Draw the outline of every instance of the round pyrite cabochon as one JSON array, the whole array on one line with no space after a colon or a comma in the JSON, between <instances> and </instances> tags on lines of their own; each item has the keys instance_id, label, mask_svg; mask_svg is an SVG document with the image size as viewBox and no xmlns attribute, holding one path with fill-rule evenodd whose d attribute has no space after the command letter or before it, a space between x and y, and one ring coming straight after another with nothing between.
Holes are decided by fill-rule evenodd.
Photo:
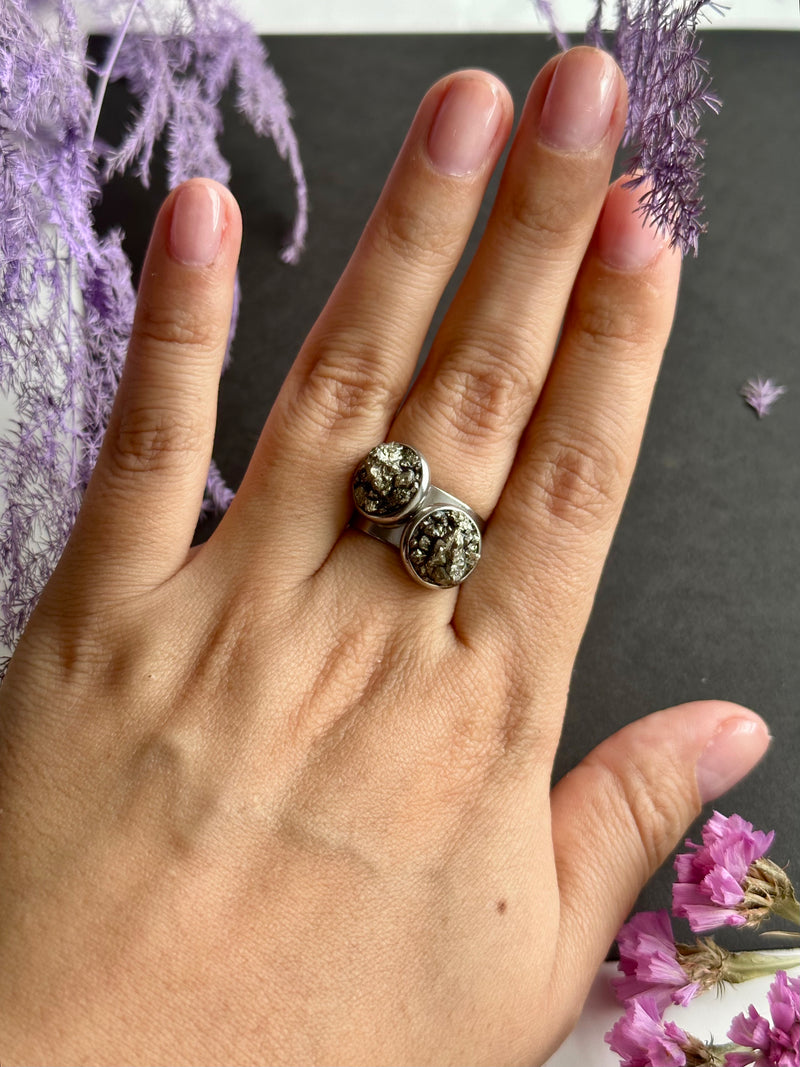
<instances>
[{"instance_id":1,"label":"round pyrite cabochon","mask_svg":"<svg viewBox=\"0 0 800 1067\"><path fill-rule=\"evenodd\" d=\"M424 584L438 588L448 588L459 584L471 573L480 558L481 550L481 533L473 518L459 507L441 506L426 512L410 525L404 537L401 550L407 566L416 578Z\"/></svg>"},{"instance_id":2,"label":"round pyrite cabochon","mask_svg":"<svg viewBox=\"0 0 800 1067\"><path fill-rule=\"evenodd\" d=\"M368 518L381 522L397 521L413 509L421 494L427 488L425 464L420 454L409 446L394 441L378 445L371 450L356 470L352 484L354 502L359 511Z\"/></svg>"}]
</instances>

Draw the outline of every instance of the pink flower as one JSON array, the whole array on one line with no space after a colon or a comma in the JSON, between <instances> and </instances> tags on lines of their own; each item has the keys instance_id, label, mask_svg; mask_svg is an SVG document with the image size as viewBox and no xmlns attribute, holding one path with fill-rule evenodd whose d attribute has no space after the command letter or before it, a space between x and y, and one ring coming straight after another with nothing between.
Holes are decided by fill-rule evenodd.
<instances>
[{"instance_id":1,"label":"pink flower","mask_svg":"<svg viewBox=\"0 0 800 1067\"><path fill-rule=\"evenodd\" d=\"M611 981L622 1002L646 995L652 998L661 1012L671 1003L686 1005L701 989L700 981L692 981L680 962L668 912L664 909L656 912L639 912L621 928L617 938L620 955L619 966L625 976Z\"/></svg>"},{"instance_id":2,"label":"pink flower","mask_svg":"<svg viewBox=\"0 0 800 1067\"><path fill-rule=\"evenodd\" d=\"M744 1051L728 1052L725 1059L726 1067L747 1067L752 1064L758 1067L795 1067L800 1063L800 979L788 977L785 971L778 971L768 993L772 1022L763 1018L751 1004L746 1015L742 1013L734 1019L728 1032L729 1039L742 1047Z\"/></svg>"},{"instance_id":3,"label":"pink flower","mask_svg":"<svg viewBox=\"0 0 800 1067\"><path fill-rule=\"evenodd\" d=\"M687 1063L687 1050L696 1048L698 1043L675 1024L663 1021L655 998L645 995L629 1003L625 1014L605 1036L605 1041L620 1058L620 1067L684 1067Z\"/></svg>"},{"instance_id":4,"label":"pink flower","mask_svg":"<svg viewBox=\"0 0 800 1067\"><path fill-rule=\"evenodd\" d=\"M740 390L740 394L745 400L756 412L759 418L769 414L773 405L786 391L786 387L777 385L772 379L763 379L759 377L747 381Z\"/></svg>"},{"instance_id":5,"label":"pink flower","mask_svg":"<svg viewBox=\"0 0 800 1067\"><path fill-rule=\"evenodd\" d=\"M779 871L770 861L764 861L756 872L753 867L769 849L774 837L774 831L767 833L757 831L739 815L726 817L716 811L702 829L703 845L698 845L687 839L686 845L692 852L677 855L675 865L678 877L673 887L673 910L675 915L686 918L695 932L706 931L721 925L756 925L770 912L769 903L762 892L756 897L753 882L763 883L764 864Z\"/></svg>"}]
</instances>

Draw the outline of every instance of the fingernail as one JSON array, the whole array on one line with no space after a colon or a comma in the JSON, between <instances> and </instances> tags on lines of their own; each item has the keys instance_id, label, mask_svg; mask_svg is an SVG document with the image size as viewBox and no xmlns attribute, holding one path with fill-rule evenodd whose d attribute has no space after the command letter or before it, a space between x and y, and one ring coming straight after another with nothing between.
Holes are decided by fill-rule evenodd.
<instances>
[{"instance_id":1,"label":"fingernail","mask_svg":"<svg viewBox=\"0 0 800 1067\"><path fill-rule=\"evenodd\" d=\"M478 169L485 160L501 121L503 112L497 87L491 82L475 78L458 78L449 87L439 107L429 133L427 145L430 160L438 170L449 176L464 176Z\"/></svg>"},{"instance_id":2,"label":"fingernail","mask_svg":"<svg viewBox=\"0 0 800 1067\"><path fill-rule=\"evenodd\" d=\"M629 190L615 188L611 192L605 206L598 226L597 241L598 254L606 264L615 269L626 271L642 270L654 260L668 242L669 238L665 231L635 211L636 199ZM641 188L635 196L641 195Z\"/></svg>"},{"instance_id":3,"label":"fingernail","mask_svg":"<svg viewBox=\"0 0 800 1067\"><path fill-rule=\"evenodd\" d=\"M616 103L619 86L616 66L608 54L593 48L579 47L568 52L561 58L550 83L540 118L539 135L541 140L560 150L575 151L590 149L599 143L606 134Z\"/></svg>"},{"instance_id":4,"label":"fingernail","mask_svg":"<svg viewBox=\"0 0 800 1067\"><path fill-rule=\"evenodd\" d=\"M755 766L767 750L771 739L766 726L762 721L746 718L732 718L723 722L706 746L696 766L696 776L702 803L712 801L731 788Z\"/></svg>"},{"instance_id":5,"label":"fingernail","mask_svg":"<svg viewBox=\"0 0 800 1067\"><path fill-rule=\"evenodd\" d=\"M173 258L187 266L207 266L213 262L219 250L223 227L223 216L221 198L215 189L202 183L193 182L181 189L178 193L174 204L170 229L169 246Z\"/></svg>"}]
</instances>

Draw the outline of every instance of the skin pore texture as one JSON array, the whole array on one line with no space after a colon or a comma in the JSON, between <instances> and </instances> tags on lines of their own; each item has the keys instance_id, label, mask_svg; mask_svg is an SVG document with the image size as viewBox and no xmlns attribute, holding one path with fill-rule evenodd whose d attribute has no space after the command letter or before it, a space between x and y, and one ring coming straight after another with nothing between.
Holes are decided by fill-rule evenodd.
<instances>
[{"instance_id":1,"label":"skin pore texture","mask_svg":"<svg viewBox=\"0 0 800 1067\"><path fill-rule=\"evenodd\" d=\"M767 728L755 712L713 699L652 713L606 740L551 790L550 778L575 657L631 476L676 302L681 261L663 234L642 227L632 192L608 181L626 110L625 80L609 58L580 47L550 61L535 79L519 121L486 231L411 391L407 392L434 311L460 256L514 121L509 93L493 75L473 69L448 75L426 94L366 229L277 398L233 505L207 544L190 548L208 470L242 223L229 191L196 178L170 193L156 221L142 278L128 359L102 450L72 537L16 651L0 691L0 1054L2 1064L540 1064L574 1025L597 967L647 879L667 857L701 807L750 771L768 746ZM408 441L429 460L434 481L488 520L480 564L462 587L433 591L411 582L394 551L350 528L350 477L363 455L382 440Z\"/></svg>"}]
</instances>

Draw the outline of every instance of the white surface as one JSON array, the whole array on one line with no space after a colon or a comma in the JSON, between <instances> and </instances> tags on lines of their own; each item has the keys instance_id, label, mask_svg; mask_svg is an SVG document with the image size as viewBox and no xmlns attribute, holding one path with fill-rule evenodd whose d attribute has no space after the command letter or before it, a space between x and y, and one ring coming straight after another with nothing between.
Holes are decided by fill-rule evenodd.
<instances>
[{"instance_id":1,"label":"white surface","mask_svg":"<svg viewBox=\"0 0 800 1067\"><path fill-rule=\"evenodd\" d=\"M328 33L457 32L541 32L546 29L535 14L531 0L389 0L239 0L238 9L264 34ZM723 28L800 29L797 0L727 0L729 9L725 17L713 16L710 25ZM560 25L571 32L583 29L595 6L593 0L553 0ZM615 5L608 2L607 7L612 11Z\"/></svg>"},{"instance_id":2,"label":"white surface","mask_svg":"<svg viewBox=\"0 0 800 1067\"><path fill-rule=\"evenodd\" d=\"M610 978L618 973L616 964L604 963L598 973L578 1025L560 1048L543 1067L619 1067L619 1059L604 1042L604 1036L623 1013L622 1007L618 1002L609 983ZM725 986L721 997L712 992L699 996L686 1008L672 1006L665 1015L686 1032L702 1040L722 1044L727 1042L726 1034L733 1018L753 1004L762 1015L769 1018L767 992L773 977L766 977L747 981L736 986ZM776 959L780 960L783 954L776 950ZM786 970L791 975L798 973L796 969Z\"/></svg>"}]
</instances>

